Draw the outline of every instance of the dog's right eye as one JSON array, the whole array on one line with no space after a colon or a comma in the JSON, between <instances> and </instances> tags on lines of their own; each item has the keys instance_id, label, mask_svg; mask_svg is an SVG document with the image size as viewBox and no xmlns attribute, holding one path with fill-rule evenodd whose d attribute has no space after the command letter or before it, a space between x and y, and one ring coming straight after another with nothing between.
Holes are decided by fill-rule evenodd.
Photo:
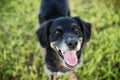
<instances>
[{"instance_id":1,"label":"dog's right eye","mask_svg":"<svg viewBox=\"0 0 120 80\"><path fill-rule=\"evenodd\" d=\"M55 35L59 35L63 32L62 31L61 29L57 29L55 32Z\"/></svg>"}]
</instances>

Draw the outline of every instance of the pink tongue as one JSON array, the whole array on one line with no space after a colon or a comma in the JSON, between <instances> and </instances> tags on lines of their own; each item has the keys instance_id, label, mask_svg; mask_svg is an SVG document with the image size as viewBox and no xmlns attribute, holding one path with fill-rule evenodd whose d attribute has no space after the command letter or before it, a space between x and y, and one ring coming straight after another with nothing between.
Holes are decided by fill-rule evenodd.
<instances>
[{"instance_id":1,"label":"pink tongue","mask_svg":"<svg viewBox=\"0 0 120 80\"><path fill-rule=\"evenodd\" d=\"M63 55L64 57L65 62L71 66L75 66L77 64L77 60L76 51L74 50L72 51L65 51Z\"/></svg>"}]
</instances>

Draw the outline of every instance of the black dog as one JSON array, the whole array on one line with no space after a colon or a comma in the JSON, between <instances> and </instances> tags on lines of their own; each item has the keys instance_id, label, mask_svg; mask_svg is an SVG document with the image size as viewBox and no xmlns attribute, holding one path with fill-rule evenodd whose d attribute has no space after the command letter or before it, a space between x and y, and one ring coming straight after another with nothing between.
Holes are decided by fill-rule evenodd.
<instances>
[{"instance_id":1,"label":"black dog","mask_svg":"<svg viewBox=\"0 0 120 80\"><path fill-rule=\"evenodd\" d=\"M53 80L55 79L55 75L57 75L60 73L72 72L72 75L71 75L69 80L75 80L77 79L75 74L74 74L76 69L79 67L82 62L82 54L83 46L90 40L91 32L91 24L82 20L78 17L75 17L71 18L70 16L70 12L67 0L42 0L41 11L41 12L39 15L39 24L41 23L40 27L37 29L36 33L38 38L41 45L45 50L46 51L45 58L45 70L49 72L48 74L50 78L48 79Z\"/></svg>"}]
</instances>

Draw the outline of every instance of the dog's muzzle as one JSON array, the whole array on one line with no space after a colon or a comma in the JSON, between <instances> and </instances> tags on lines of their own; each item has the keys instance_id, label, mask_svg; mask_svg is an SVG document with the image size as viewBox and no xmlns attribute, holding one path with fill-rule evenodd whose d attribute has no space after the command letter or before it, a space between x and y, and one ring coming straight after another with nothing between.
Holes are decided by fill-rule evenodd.
<instances>
[{"instance_id":1,"label":"dog's muzzle","mask_svg":"<svg viewBox=\"0 0 120 80\"><path fill-rule=\"evenodd\" d=\"M77 53L80 49L81 48L81 44L80 40L76 37L72 36L73 37L69 36L71 37L68 36L64 38L63 38L62 42L57 43L53 43L52 46L59 54L62 58L66 65L70 68L74 68L78 63Z\"/></svg>"},{"instance_id":2,"label":"dog's muzzle","mask_svg":"<svg viewBox=\"0 0 120 80\"><path fill-rule=\"evenodd\" d=\"M65 40L66 43L68 47L72 50L76 49L76 48L78 44L78 40L75 38L69 38Z\"/></svg>"},{"instance_id":3,"label":"dog's muzzle","mask_svg":"<svg viewBox=\"0 0 120 80\"><path fill-rule=\"evenodd\" d=\"M77 51L76 50L72 50L64 51L60 50L57 46L56 49L57 50L64 60L67 66L71 68L76 66L78 61L77 56Z\"/></svg>"}]
</instances>

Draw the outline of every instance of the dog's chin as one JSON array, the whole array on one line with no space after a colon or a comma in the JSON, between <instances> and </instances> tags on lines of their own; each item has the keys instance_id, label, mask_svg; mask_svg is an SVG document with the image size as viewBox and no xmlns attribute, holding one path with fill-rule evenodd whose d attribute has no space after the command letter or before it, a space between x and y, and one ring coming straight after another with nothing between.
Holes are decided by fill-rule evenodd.
<instances>
[{"instance_id":1,"label":"dog's chin","mask_svg":"<svg viewBox=\"0 0 120 80\"><path fill-rule=\"evenodd\" d=\"M68 68L73 68L77 65L78 61L77 54L77 50L74 50L62 51L60 48L56 47L56 50L61 57L63 61Z\"/></svg>"}]
</instances>

